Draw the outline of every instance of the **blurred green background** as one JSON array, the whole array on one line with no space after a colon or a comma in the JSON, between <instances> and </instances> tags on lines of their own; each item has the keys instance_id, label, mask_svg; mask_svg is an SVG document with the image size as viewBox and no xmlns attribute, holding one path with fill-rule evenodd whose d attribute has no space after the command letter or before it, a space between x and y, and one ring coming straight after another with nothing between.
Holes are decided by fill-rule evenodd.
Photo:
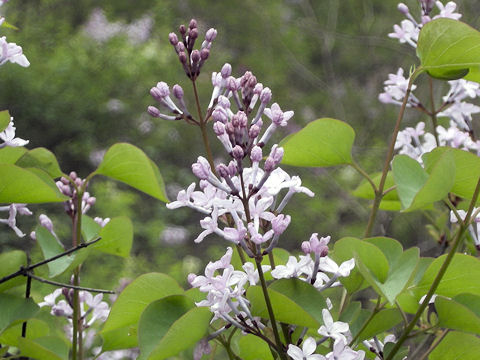
<instances>
[{"instance_id":1,"label":"blurred green background","mask_svg":"<svg viewBox=\"0 0 480 360\"><path fill-rule=\"evenodd\" d=\"M14 118L18 136L31 140L28 147L46 147L56 154L64 172L75 171L84 178L94 169L106 148L119 141L129 142L143 149L158 165L166 183L169 197L175 200L177 192L195 180L189 167L204 150L198 129L179 122L169 122L150 118L145 110L153 101L148 90L159 81L182 84L187 95L187 103L193 106L191 87L168 41L168 33L195 17L202 33L212 26L219 32L199 80L202 104L207 105L211 93L210 72L219 70L226 61L233 65L233 75L239 77L247 70L252 71L260 82L272 89L275 101L285 110L295 110L295 116L276 138L278 140L318 117L334 117L348 122L357 132L353 155L368 172L380 171L398 108L381 104L377 99L388 74L417 63L413 49L386 36L404 17L396 10L396 1L370 0L209 1L203 0L74 0L12 0L0 9L9 22L19 27L18 31L2 28L2 35L22 46L31 64L29 68L8 64L0 68L0 109L9 109ZM115 288L122 277L131 278L142 273L156 271L169 273L184 284L188 272L200 272L207 260L222 255L226 244L212 235L198 246L192 242L201 230L198 221L201 217L189 209L167 210L163 203L106 179L95 179L89 189L98 201L88 215L106 217L125 215L132 218L135 230L133 256L126 260L107 255L88 259L83 270L85 285ZM350 193L362 179L351 168L339 167L330 169L286 169L291 173L301 175L304 184L317 194L313 199L298 194L285 210L294 218L280 245L290 250L295 249L314 232L337 239L344 236L362 236L367 219L369 202L354 198ZM381 212L376 232L397 238L407 246L418 245L428 252L438 246L429 236L422 224L422 213L393 215ZM68 245L70 225L60 205L38 205L29 207L38 215L44 211L54 219L57 233ZM12 232L2 231L0 235L0 251L19 248L32 249L33 258L39 254L32 240L15 238ZM480 23L480 3L472 1L458 1L463 20L478 28ZM24 232L29 232L37 220L23 217L17 221ZM408 110L405 124L412 125L422 118L416 113ZM211 137L219 161L224 156L218 143ZM416 0L406 1L412 10L418 8ZM427 98L420 87L416 96ZM437 83L440 96L443 84Z\"/></svg>"}]
</instances>

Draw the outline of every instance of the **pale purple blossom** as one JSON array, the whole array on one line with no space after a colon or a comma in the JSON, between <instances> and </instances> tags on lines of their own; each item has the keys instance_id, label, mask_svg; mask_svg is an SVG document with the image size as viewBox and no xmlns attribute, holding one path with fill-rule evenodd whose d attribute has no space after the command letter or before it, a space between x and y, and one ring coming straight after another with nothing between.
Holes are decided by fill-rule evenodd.
<instances>
[{"instance_id":1,"label":"pale purple blossom","mask_svg":"<svg viewBox=\"0 0 480 360\"><path fill-rule=\"evenodd\" d=\"M326 308L322 310L323 321L323 325L318 329L318 333L323 336L329 337L334 339L337 341L343 341L343 343L347 343L346 335L350 336L349 331L349 326L347 323L338 321L334 322L332 317L330 313Z\"/></svg>"},{"instance_id":2,"label":"pale purple blossom","mask_svg":"<svg viewBox=\"0 0 480 360\"><path fill-rule=\"evenodd\" d=\"M6 146L15 147L21 147L26 145L30 142L28 140L20 139L22 138L15 137L16 128L14 125L13 116L10 121L10 122L5 130L1 131L0 134L0 138L3 142L4 143L0 144L0 149Z\"/></svg>"},{"instance_id":3,"label":"pale purple blossom","mask_svg":"<svg viewBox=\"0 0 480 360\"><path fill-rule=\"evenodd\" d=\"M27 67L31 64L23 53L22 47L14 43L8 43L5 36L2 37L0 37L0 65L4 65L8 61L15 63L23 67Z\"/></svg>"},{"instance_id":4,"label":"pale purple blossom","mask_svg":"<svg viewBox=\"0 0 480 360\"><path fill-rule=\"evenodd\" d=\"M16 203L5 206L0 206L0 211L8 211L9 215L7 219L0 219L0 223L6 224L15 232L18 237L24 237L26 234L22 232L20 228L17 227L16 218L17 214L22 215L32 215L32 213L26 206L26 204L14 204Z\"/></svg>"},{"instance_id":5,"label":"pale purple blossom","mask_svg":"<svg viewBox=\"0 0 480 360\"><path fill-rule=\"evenodd\" d=\"M302 348L292 344L289 344L287 354L294 360L323 360L326 358L323 356L318 354L314 354L317 346L314 338L308 337L303 343Z\"/></svg>"}]
</instances>

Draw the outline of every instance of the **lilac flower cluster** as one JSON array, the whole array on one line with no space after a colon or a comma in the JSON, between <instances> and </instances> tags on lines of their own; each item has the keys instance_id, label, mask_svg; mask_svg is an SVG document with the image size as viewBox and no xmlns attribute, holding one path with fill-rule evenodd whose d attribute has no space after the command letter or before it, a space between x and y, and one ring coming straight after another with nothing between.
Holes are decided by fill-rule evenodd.
<instances>
[{"instance_id":1,"label":"lilac flower cluster","mask_svg":"<svg viewBox=\"0 0 480 360\"><path fill-rule=\"evenodd\" d=\"M64 203L65 210L68 215L72 217L77 213L78 209L78 189L84 186L86 180L79 178L76 172L72 171L69 175L69 178L62 177L56 184L61 193L71 198ZM81 210L82 214L84 214L95 204L96 198L92 196L87 192L82 193Z\"/></svg>"},{"instance_id":2,"label":"lilac flower cluster","mask_svg":"<svg viewBox=\"0 0 480 360\"><path fill-rule=\"evenodd\" d=\"M2 36L0 39L0 66L5 64L8 61L12 63L15 63L23 67L27 67L31 64L23 53L22 47L15 43L11 43L7 42L6 37ZM0 15L0 27L5 22L5 18ZM7 2L7 0L0 1L0 7Z\"/></svg>"}]
</instances>

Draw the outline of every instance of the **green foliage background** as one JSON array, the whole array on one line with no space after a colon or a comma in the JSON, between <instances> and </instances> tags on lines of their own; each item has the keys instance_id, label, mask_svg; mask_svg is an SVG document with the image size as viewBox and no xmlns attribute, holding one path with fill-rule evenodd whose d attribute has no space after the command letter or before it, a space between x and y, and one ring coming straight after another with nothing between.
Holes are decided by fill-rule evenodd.
<instances>
[{"instance_id":1,"label":"green foliage background","mask_svg":"<svg viewBox=\"0 0 480 360\"><path fill-rule=\"evenodd\" d=\"M275 101L285 110L295 110L295 117L277 140L319 117L334 117L348 122L357 133L353 154L368 171L378 171L385 155L386 145L396 117L397 108L379 103L377 97L388 74L417 63L414 50L387 37L393 25L403 19L394 1L372 0L209 1L203 0L122 0L94 1L37 0L11 1L0 9L10 22L19 27L19 31L4 29L3 34L22 46L32 65L26 69L10 64L0 67L0 109L9 109L14 118L18 136L30 139L29 147L46 146L58 156L63 172L74 170L84 177L95 168L96 155L118 141L130 142L143 149L158 165L164 177L170 198L175 199L177 191L195 181L189 166L204 149L197 129L183 124L151 119L144 109L153 102L147 91L159 81L182 84L192 107L190 85L168 41L168 33L195 16L201 29L216 27L218 34L200 80L201 101L206 105L211 93L210 72L219 70L225 61L232 64L235 77L250 69L261 82L272 89ZM200 230L198 214L188 209L170 211L160 202L108 180L95 180L89 190L98 198L90 216L112 217L123 215L131 217L135 228L133 256L125 261L109 255L106 261L99 258L88 259L83 270L89 286L115 287L121 277L129 277L151 271L167 272L183 283L187 273L200 271L202 263L223 252L224 243L212 236L199 246L192 241ZM350 193L362 179L350 168L339 167L334 169L288 169L301 175L305 185L317 193L314 199L299 194L286 209L294 219L282 241L285 248L294 249L314 231L334 238L362 235L368 213L368 202L354 198ZM130 24L147 15L155 21L147 41L135 43L122 34L101 43L86 35L85 26L94 9L103 9L109 22ZM423 215L417 213L394 216L383 212L377 233L401 239L405 246L418 245L425 251L436 252L438 247L420 223ZM57 233L68 245L70 227L60 206L31 206L37 214L48 211L55 220ZM34 258L37 250L30 239L20 240L7 231L0 233L0 251L16 248L32 248ZM479 27L480 4L472 1L458 1L464 21ZM183 226L188 232L187 240L176 245L166 244L161 233L169 226ZM18 223L25 232L34 226L35 219L21 218ZM411 125L421 118L410 110L405 123ZM219 159L222 150L212 137ZM418 1L407 1L413 10Z\"/></svg>"}]
</instances>

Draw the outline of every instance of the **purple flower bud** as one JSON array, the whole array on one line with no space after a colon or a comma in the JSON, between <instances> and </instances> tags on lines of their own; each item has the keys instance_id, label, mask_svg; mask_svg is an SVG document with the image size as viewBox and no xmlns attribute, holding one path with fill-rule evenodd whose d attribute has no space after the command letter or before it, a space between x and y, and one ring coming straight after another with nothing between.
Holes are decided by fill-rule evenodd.
<instances>
[{"instance_id":1,"label":"purple flower bud","mask_svg":"<svg viewBox=\"0 0 480 360\"><path fill-rule=\"evenodd\" d=\"M195 19L191 19L189 25L189 29L193 29L197 28L198 25L196 20Z\"/></svg>"},{"instance_id":2,"label":"purple flower bud","mask_svg":"<svg viewBox=\"0 0 480 360\"><path fill-rule=\"evenodd\" d=\"M176 84L175 84L172 89L174 97L180 100L184 97L184 94L183 89L180 85Z\"/></svg>"},{"instance_id":3,"label":"purple flower bud","mask_svg":"<svg viewBox=\"0 0 480 360\"><path fill-rule=\"evenodd\" d=\"M196 274L192 273L191 273L187 276L187 280L189 284L193 286L192 284L195 279L197 276Z\"/></svg>"},{"instance_id":4,"label":"purple flower bud","mask_svg":"<svg viewBox=\"0 0 480 360\"><path fill-rule=\"evenodd\" d=\"M76 178L75 181L74 181L77 187L81 187L83 184L83 182L81 178Z\"/></svg>"},{"instance_id":5,"label":"purple flower bud","mask_svg":"<svg viewBox=\"0 0 480 360\"><path fill-rule=\"evenodd\" d=\"M183 24L179 26L179 30L180 34L182 34L183 37L186 33L186 29L185 24L184 26Z\"/></svg>"},{"instance_id":6,"label":"purple flower bud","mask_svg":"<svg viewBox=\"0 0 480 360\"><path fill-rule=\"evenodd\" d=\"M96 200L96 198L94 197L89 197L86 202L88 205L93 206L95 204Z\"/></svg>"},{"instance_id":7,"label":"purple flower bud","mask_svg":"<svg viewBox=\"0 0 480 360\"><path fill-rule=\"evenodd\" d=\"M223 108L225 109L229 109L231 104L228 98L222 95L218 97L218 105Z\"/></svg>"},{"instance_id":8,"label":"purple flower bud","mask_svg":"<svg viewBox=\"0 0 480 360\"><path fill-rule=\"evenodd\" d=\"M236 164L233 160L229 162L228 168L230 176L235 176L237 172L237 168Z\"/></svg>"},{"instance_id":9,"label":"purple flower bud","mask_svg":"<svg viewBox=\"0 0 480 360\"><path fill-rule=\"evenodd\" d=\"M204 158L200 156L198 158L196 163L192 164L192 171L199 179L206 180L210 177L211 168L207 160Z\"/></svg>"},{"instance_id":10,"label":"purple flower bud","mask_svg":"<svg viewBox=\"0 0 480 360\"><path fill-rule=\"evenodd\" d=\"M35 241L36 241L36 235L35 231L32 231L30 234L30 238Z\"/></svg>"},{"instance_id":11,"label":"purple flower bud","mask_svg":"<svg viewBox=\"0 0 480 360\"><path fill-rule=\"evenodd\" d=\"M262 148L259 146L255 145L250 152L250 159L254 162L260 162L262 159Z\"/></svg>"},{"instance_id":12,"label":"purple flower bud","mask_svg":"<svg viewBox=\"0 0 480 360\"><path fill-rule=\"evenodd\" d=\"M268 157L265 162L264 166L264 170L267 172L271 172L275 169L276 165L275 161L270 157Z\"/></svg>"},{"instance_id":13,"label":"purple flower bud","mask_svg":"<svg viewBox=\"0 0 480 360\"><path fill-rule=\"evenodd\" d=\"M182 64L186 64L187 62L187 57L185 53L186 52L179 52L178 56L180 61Z\"/></svg>"},{"instance_id":14,"label":"purple flower bud","mask_svg":"<svg viewBox=\"0 0 480 360\"><path fill-rule=\"evenodd\" d=\"M176 34L172 32L172 33L169 34L169 40L172 45L175 46L178 44L178 38Z\"/></svg>"},{"instance_id":15,"label":"purple flower bud","mask_svg":"<svg viewBox=\"0 0 480 360\"><path fill-rule=\"evenodd\" d=\"M243 87L247 84L249 80L252 75L253 74L249 71L246 71L242 77L241 77L240 81L240 85Z\"/></svg>"},{"instance_id":16,"label":"purple flower bud","mask_svg":"<svg viewBox=\"0 0 480 360\"><path fill-rule=\"evenodd\" d=\"M242 111L238 111L236 115L238 120L238 126L241 128L246 128L248 123L248 119L246 113Z\"/></svg>"},{"instance_id":17,"label":"purple flower bud","mask_svg":"<svg viewBox=\"0 0 480 360\"><path fill-rule=\"evenodd\" d=\"M284 152L283 148L278 146L279 145L274 145L271 150L269 157L271 157L275 162L277 165L282 160L284 153Z\"/></svg>"},{"instance_id":18,"label":"purple flower bud","mask_svg":"<svg viewBox=\"0 0 480 360\"><path fill-rule=\"evenodd\" d=\"M263 89L263 84L261 83L257 83L254 88L253 90L254 94L260 95Z\"/></svg>"},{"instance_id":19,"label":"purple flower bud","mask_svg":"<svg viewBox=\"0 0 480 360\"><path fill-rule=\"evenodd\" d=\"M189 31L189 37L190 41L192 40L196 40L198 37L198 32L197 28L194 28Z\"/></svg>"},{"instance_id":20,"label":"purple flower bud","mask_svg":"<svg viewBox=\"0 0 480 360\"><path fill-rule=\"evenodd\" d=\"M183 42L178 42L176 46L176 50L180 53L181 52L185 52L185 44L184 46Z\"/></svg>"},{"instance_id":21,"label":"purple flower bud","mask_svg":"<svg viewBox=\"0 0 480 360\"><path fill-rule=\"evenodd\" d=\"M307 241L303 241L305 242L302 242L301 246L302 250L306 255L310 254L312 250L311 249L310 243Z\"/></svg>"},{"instance_id":22,"label":"purple flower bud","mask_svg":"<svg viewBox=\"0 0 480 360\"><path fill-rule=\"evenodd\" d=\"M292 218L288 215L279 214L271 221L272 227L273 230L276 235L279 235L283 233L286 229L290 223L291 219Z\"/></svg>"},{"instance_id":23,"label":"purple flower bud","mask_svg":"<svg viewBox=\"0 0 480 360\"><path fill-rule=\"evenodd\" d=\"M78 176L76 172L74 171L72 171L69 175L69 177L73 180L75 180ZM66 183L64 182L65 184L69 184L69 183L68 179Z\"/></svg>"},{"instance_id":24,"label":"purple flower bud","mask_svg":"<svg viewBox=\"0 0 480 360\"><path fill-rule=\"evenodd\" d=\"M399 3L397 6L397 8L402 14L406 15L409 13L409 9L408 6L403 3Z\"/></svg>"},{"instance_id":25,"label":"purple flower bud","mask_svg":"<svg viewBox=\"0 0 480 360\"><path fill-rule=\"evenodd\" d=\"M224 164L218 164L216 168L217 173L223 178L226 178L230 176L228 167Z\"/></svg>"},{"instance_id":26,"label":"purple flower bud","mask_svg":"<svg viewBox=\"0 0 480 360\"><path fill-rule=\"evenodd\" d=\"M224 64L221 70L221 75L224 79L228 78L231 74L232 70L232 68L230 64L226 63L227 64Z\"/></svg>"},{"instance_id":27,"label":"purple flower bud","mask_svg":"<svg viewBox=\"0 0 480 360\"><path fill-rule=\"evenodd\" d=\"M238 90L239 86L239 85L236 80L233 76L229 76L227 79L227 83L226 85L229 90L234 91Z\"/></svg>"},{"instance_id":28,"label":"purple flower bud","mask_svg":"<svg viewBox=\"0 0 480 360\"><path fill-rule=\"evenodd\" d=\"M328 247L326 246L322 246L322 247L319 253L320 257L326 257L328 255L329 251Z\"/></svg>"},{"instance_id":29,"label":"purple flower bud","mask_svg":"<svg viewBox=\"0 0 480 360\"><path fill-rule=\"evenodd\" d=\"M159 109L153 106L148 106L147 111L148 112L150 116L155 117L160 117L161 113Z\"/></svg>"},{"instance_id":30,"label":"purple flower bud","mask_svg":"<svg viewBox=\"0 0 480 360\"><path fill-rule=\"evenodd\" d=\"M43 214L42 213L39 217L40 225L44 227L50 232L54 231L53 230L53 224L51 220L47 215Z\"/></svg>"},{"instance_id":31,"label":"purple flower bud","mask_svg":"<svg viewBox=\"0 0 480 360\"><path fill-rule=\"evenodd\" d=\"M242 148L238 145L237 145L233 148L232 153L233 157L238 160L242 159L244 156L244 152Z\"/></svg>"},{"instance_id":32,"label":"purple flower bud","mask_svg":"<svg viewBox=\"0 0 480 360\"><path fill-rule=\"evenodd\" d=\"M217 30L213 28L210 28L206 33L205 39L207 40L205 41L211 42L216 38L217 34Z\"/></svg>"},{"instance_id":33,"label":"purple flower bud","mask_svg":"<svg viewBox=\"0 0 480 360\"><path fill-rule=\"evenodd\" d=\"M200 60L200 52L197 50L193 50L191 54L191 59L193 63L198 63Z\"/></svg>"},{"instance_id":34,"label":"purple flower bud","mask_svg":"<svg viewBox=\"0 0 480 360\"><path fill-rule=\"evenodd\" d=\"M170 93L168 85L164 82L158 82L156 87L160 90L160 94L162 97L166 97L169 96Z\"/></svg>"},{"instance_id":35,"label":"purple flower bud","mask_svg":"<svg viewBox=\"0 0 480 360\"><path fill-rule=\"evenodd\" d=\"M225 125L220 121L216 121L213 125L213 129L214 131L217 136L221 136L221 135L225 134Z\"/></svg>"},{"instance_id":36,"label":"purple flower bud","mask_svg":"<svg viewBox=\"0 0 480 360\"><path fill-rule=\"evenodd\" d=\"M155 100L160 101L165 97L161 95L163 94L162 93L160 89L156 87L152 87L150 90L150 94Z\"/></svg>"},{"instance_id":37,"label":"purple flower bud","mask_svg":"<svg viewBox=\"0 0 480 360\"><path fill-rule=\"evenodd\" d=\"M229 122L225 124L225 130L227 134L232 135L234 134L235 130L235 129L232 123L230 122Z\"/></svg>"},{"instance_id":38,"label":"purple flower bud","mask_svg":"<svg viewBox=\"0 0 480 360\"><path fill-rule=\"evenodd\" d=\"M201 50L200 53L201 60L205 61L206 60L207 60L209 56L209 51L210 53L209 49L205 48Z\"/></svg>"},{"instance_id":39,"label":"purple flower bud","mask_svg":"<svg viewBox=\"0 0 480 360\"><path fill-rule=\"evenodd\" d=\"M217 107L213 112L212 115L213 120L216 122L226 123L228 119L228 118L225 112L222 108Z\"/></svg>"},{"instance_id":40,"label":"purple flower bud","mask_svg":"<svg viewBox=\"0 0 480 360\"><path fill-rule=\"evenodd\" d=\"M435 4L435 0L420 0L421 5L425 15L428 15L432 10Z\"/></svg>"},{"instance_id":41,"label":"purple flower bud","mask_svg":"<svg viewBox=\"0 0 480 360\"><path fill-rule=\"evenodd\" d=\"M64 184L65 185L69 185L70 183L69 179L65 178L66 177L61 177L60 182ZM71 172L70 174L70 178L72 174L75 174L75 178L76 177L76 173L75 172Z\"/></svg>"},{"instance_id":42,"label":"purple flower bud","mask_svg":"<svg viewBox=\"0 0 480 360\"><path fill-rule=\"evenodd\" d=\"M260 95L260 99L263 104L266 104L270 102L271 100L272 95L271 90L267 87L263 89Z\"/></svg>"},{"instance_id":43,"label":"purple flower bud","mask_svg":"<svg viewBox=\"0 0 480 360\"><path fill-rule=\"evenodd\" d=\"M251 126L249 130L249 138L253 139L257 138L260 132L260 127L255 124Z\"/></svg>"}]
</instances>

